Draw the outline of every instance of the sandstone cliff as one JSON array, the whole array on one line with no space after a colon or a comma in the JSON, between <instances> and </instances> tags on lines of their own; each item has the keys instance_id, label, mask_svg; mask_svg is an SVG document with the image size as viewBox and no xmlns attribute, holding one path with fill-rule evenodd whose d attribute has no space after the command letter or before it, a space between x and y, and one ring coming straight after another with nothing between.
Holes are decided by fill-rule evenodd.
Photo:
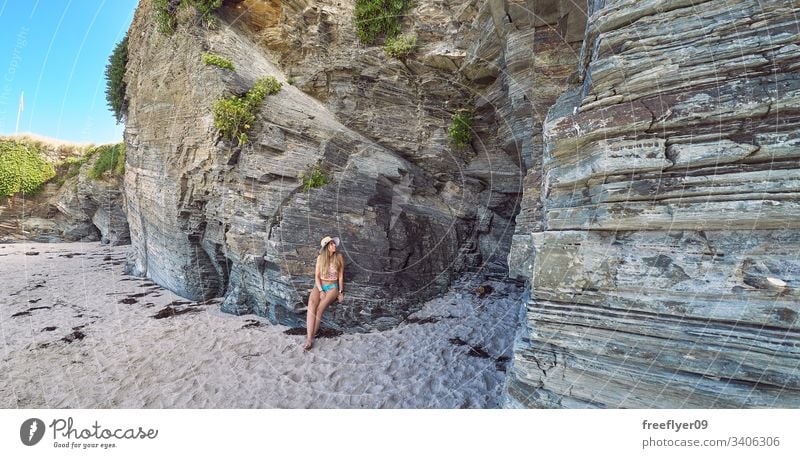
<instances>
[{"instance_id":1,"label":"sandstone cliff","mask_svg":"<svg viewBox=\"0 0 800 458\"><path fill-rule=\"evenodd\" d=\"M543 168L529 171L522 213L537 216L518 220L510 259L512 272L531 281L531 297L523 309L507 389L507 407L800 407L800 320L800 268L799 139L800 115L800 36L797 23L798 2L777 1L592 1L578 65L579 80L558 99L544 122Z\"/></svg>"}]
</instances>

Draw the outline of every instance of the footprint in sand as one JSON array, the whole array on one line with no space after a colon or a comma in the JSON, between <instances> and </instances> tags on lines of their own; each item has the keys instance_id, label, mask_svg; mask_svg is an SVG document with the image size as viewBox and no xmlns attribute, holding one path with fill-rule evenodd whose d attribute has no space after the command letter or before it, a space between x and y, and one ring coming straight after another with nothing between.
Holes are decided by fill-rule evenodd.
<instances>
[{"instance_id":1,"label":"footprint in sand","mask_svg":"<svg viewBox=\"0 0 800 458\"><path fill-rule=\"evenodd\" d=\"M293 371L287 371L282 374L282 376L287 378L293 382L296 383L300 383L301 381L301 376Z\"/></svg>"},{"instance_id":2,"label":"footprint in sand","mask_svg":"<svg viewBox=\"0 0 800 458\"><path fill-rule=\"evenodd\" d=\"M330 391L338 393L342 391L344 381L344 377L339 374L339 371L333 371L327 379L330 387Z\"/></svg>"},{"instance_id":3,"label":"footprint in sand","mask_svg":"<svg viewBox=\"0 0 800 458\"><path fill-rule=\"evenodd\" d=\"M376 383L368 383L366 388L365 393L372 394L379 394L385 391L386 387L384 385Z\"/></svg>"}]
</instances>

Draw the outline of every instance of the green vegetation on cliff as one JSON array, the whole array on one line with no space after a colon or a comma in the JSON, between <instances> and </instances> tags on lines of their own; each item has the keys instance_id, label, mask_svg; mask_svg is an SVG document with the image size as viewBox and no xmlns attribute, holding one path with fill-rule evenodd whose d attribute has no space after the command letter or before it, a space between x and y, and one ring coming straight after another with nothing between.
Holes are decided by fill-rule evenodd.
<instances>
[{"instance_id":1,"label":"green vegetation on cliff","mask_svg":"<svg viewBox=\"0 0 800 458\"><path fill-rule=\"evenodd\" d=\"M227 69L233 71L234 67L233 63L229 60L222 57L218 55L210 53L205 53L202 57L203 62L207 65L211 65L216 66L220 68Z\"/></svg>"},{"instance_id":2,"label":"green vegetation on cliff","mask_svg":"<svg viewBox=\"0 0 800 458\"><path fill-rule=\"evenodd\" d=\"M177 19L176 17L177 9L180 3L172 0L154 0L154 7L156 14L156 21L158 24L158 31L164 34L172 34L177 26Z\"/></svg>"},{"instance_id":3,"label":"green vegetation on cliff","mask_svg":"<svg viewBox=\"0 0 800 458\"><path fill-rule=\"evenodd\" d=\"M216 25L216 20L213 15L214 12L221 7L223 0L183 0L196 8L196 9L200 14L201 18L207 27L212 27Z\"/></svg>"},{"instance_id":4,"label":"green vegetation on cliff","mask_svg":"<svg viewBox=\"0 0 800 458\"><path fill-rule=\"evenodd\" d=\"M308 192L310 189L320 187L328 183L328 179L323 172L321 168L317 165L309 173L301 172L298 175L298 177L302 183L304 191Z\"/></svg>"},{"instance_id":5,"label":"green vegetation on cliff","mask_svg":"<svg viewBox=\"0 0 800 458\"><path fill-rule=\"evenodd\" d=\"M114 113L117 123L121 121L127 110L127 104L125 98L126 87L123 80L125 73L128 56L128 39L127 34L115 47L109 58L109 62L106 67L105 73L106 81L106 99L111 110Z\"/></svg>"},{"instance_id":6,"label":"green vegetation on cliff","mask_svg":"<svg viewBox=\"0 0 800 458\"><path fill-rule=\"evenodd\" d=\"M216 20L213 13L222 6L223 0L154 0L154 6L159 32L170 35L177 29L178 22L177 16L179 7L193 6L198 12L203 23L208 27L212 27L216 25Z\"/></svg>"},{"instance_id":7,"label":"green vegetation on cliff","mask_svg":"<svg viewBox=\"0 0 800 458\"><path fill-rule=\"evenodd\" d=\"M32 194L39 190L44 183L55 175L54 166L44 159L41 151L35 144L14 140L8 140L2 139L0 143L0 197L11 196L19 192L27 194Z\"/></svg>"},{"instance_id":8,"label":"green vegetation on cliff","mask_svg":"<svg viewBox=\"0 0 800 458\"><path fill-rule=\"evenodd\" d=\"M64 160L62 164L60 164L57 171L58 177L57 183L59 187L63 185L65 181L78 175L82 166L89 161L89 160L97 149L93 147L87 150L84 154L77 156L71 156Z\"/></svg>"},{"instance_id":9,"label":"green vegetation on cliff","mask_svg":"<svg viewBox=\"0 0 800 458\"><path fill-rule=\"evenodd\" d=\"M466 147L470 142L472 137L471 128L473 120L471 114L465 111L461 111L452 116L452 122L448 130L448 135L454 145L458 148Z\"/></svg>"},{"instance_id":10,"label":"green vegetation on cliff","mask_svg":"<svg viewBox=\"0 0 800 458\"><path fill-rule=\"evenodd\" d=\"M238 146L242 145L248 141L246 133L252 126L259 111L267 95L277 94L283 86L276 78L270 76L258 80L250 91L243 96L234 96L217 100L212 108L215 126L226 140L238 140Z\"/></svg>"},{"instance_id":11,"label":"green vegetation on cliff","mask_svg":"<svg viewBox=\"0 0 800 458\"><path fill-rule=\"evenodd\" d=\"M402 21L405 12L411 4L410 0L356 0L354 16L357 33L359 40L367 44L375 44L380 37L393 38L400 33Z\"/></svg>"},{"instance_id":12,"label":"green vegetation on cliff","mask_svg":"<svg viewBox=\"0 0 800 458\"><path fill-rule=\"evenodd\" d=\"M101 179L106 172L110 172L111 176L120 176L124 174L125 158L125 147L124 143L119 143L115 144L108 144L99 146L88 151L85 157L88 158L95 155L99 156L88 173L88 178L96 180Z\"/></svg>"},{"instance_id":13,"label":"green vegetation on cliff","mask_svg":"<svg viewBox=\"0 0 800 458\"><path fill-rule=\"evenodd\" d=\"M393 38L387 38L384 45L384 51L389 57L402 58L406 57L416 50L417 43L417 39L416 35L410 34L403 34Z\"/></svg>"}]
</instances>

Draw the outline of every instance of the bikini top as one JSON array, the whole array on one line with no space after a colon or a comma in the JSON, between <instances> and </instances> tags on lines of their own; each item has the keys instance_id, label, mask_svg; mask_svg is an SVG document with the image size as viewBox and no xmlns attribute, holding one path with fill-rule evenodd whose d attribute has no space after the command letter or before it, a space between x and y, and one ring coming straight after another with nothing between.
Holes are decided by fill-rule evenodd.
<instances>
[{"instance_id":1,"label":"bikini top","mask_svg":"<svg viewBox=\"0 0 800 458\"><path fill-rule=\"evenodd\" d=\"M330 281L334 281L338 279L338 270L334 264L331 264L328 269L327 273L321 272L320 276L322 280Z\"/></svg>"}]
</instances>

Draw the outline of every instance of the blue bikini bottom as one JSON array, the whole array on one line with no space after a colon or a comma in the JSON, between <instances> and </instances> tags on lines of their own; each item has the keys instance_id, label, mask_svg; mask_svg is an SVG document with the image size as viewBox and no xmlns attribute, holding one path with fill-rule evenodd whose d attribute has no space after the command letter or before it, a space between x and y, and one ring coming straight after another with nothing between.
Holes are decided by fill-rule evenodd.
<instances>
[{"instance_id":1,"label":"blue bikini bottom","mask_svg":"<svg viewBox=\"0 0 800 458\"><path fill-rule=\"evenodd\" d=\"M323 292L326 292L330 290L330 289L337 288L338 290L338 281L337 283L327 284L322 284L321 287Z\"/></svg>"}]
</instances>

